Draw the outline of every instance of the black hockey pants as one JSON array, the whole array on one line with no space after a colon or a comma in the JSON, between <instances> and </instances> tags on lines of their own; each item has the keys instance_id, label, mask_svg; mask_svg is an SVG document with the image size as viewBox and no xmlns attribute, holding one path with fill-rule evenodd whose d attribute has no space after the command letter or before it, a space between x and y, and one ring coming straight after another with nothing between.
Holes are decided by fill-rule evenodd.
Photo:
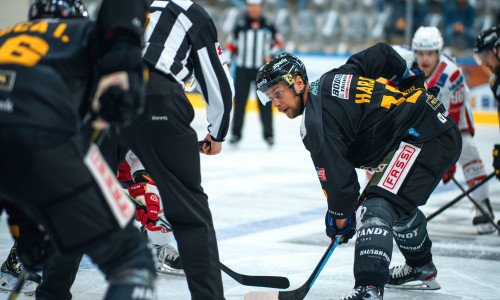
<instances>
[{"instance_id":1,"label":"black hockey pants","mask_svg":"<svg viewBox=\"0 0 500 300\"><path fill-rule=\"evenodd\" d=\"M0 125L0 188L0 198L14 203L35 222L44 226L56 250L63 255L77 256L86 252L111 281L117 273L122 278L122 273L131 270L146 270L152 279L155 273L153 258L146 239L129 223L124 229L120 230L99 188L83 162L86 146L82 139L71 133L25 126L14 126ZM152 287L152 280L144 280L142 287Z\"/></svg>"},{"instance_id":2,"label":"black hockey pants","mask_svg":"<svg viewBox=\"0 0 500 300\"><path fill-rule=\"evenodd\" d=\"M391 262L393 245L393 237L405 258L408 265L415 267L424 265L432 260L431 249L432 244L427 233L425 215L416 207L426 203L428 198L446 172L456 163L461 152L461 137L458 128L452 127L434 139L419 146L418 155L413 163L394 181L388 181L392 171L391 167L398 163L398 152L388 155L382 164L386 165L379 168L370 181L366 190L367 198L358 209L356 214L357 226L357 236L355 250L354 275L356 280L356 285L371 285L383 287L387 283L389 273L388 268ZM393 194L383 187L389 183L398 184L399 188L392 188ZM400 147L412 146L407 144Z\"/></svg>"}]
</instances>

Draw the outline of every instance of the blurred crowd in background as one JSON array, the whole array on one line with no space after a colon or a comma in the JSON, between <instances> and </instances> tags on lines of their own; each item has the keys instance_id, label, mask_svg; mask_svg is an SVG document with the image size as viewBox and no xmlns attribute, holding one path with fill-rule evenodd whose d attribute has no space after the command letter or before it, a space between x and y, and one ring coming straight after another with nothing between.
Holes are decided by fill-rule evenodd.
<instances>
[{"instance_id":1,"label":"blurred crowd in background","mask_svg":"<svg viewBox=\"0 0 500 300\"><path fill-rule=\"evenodd\" d=\"M480 31L500 23L500 1L496 0L358 0L354 1L338 0L264 0L263 11L267 18L274 22L278 30L284 37L286 51L337 53L341 54L357 52L378 41L385 41L391 44L410 44L413 33L420 26L435 26L439 28L445 40L445 47L453 54L459 56L472 56L472 42ZM224 41L238 18L245 9L245 0L195 0L205 7L214 20L218 29L220 41Z\"/></svg>"}]
</instances>

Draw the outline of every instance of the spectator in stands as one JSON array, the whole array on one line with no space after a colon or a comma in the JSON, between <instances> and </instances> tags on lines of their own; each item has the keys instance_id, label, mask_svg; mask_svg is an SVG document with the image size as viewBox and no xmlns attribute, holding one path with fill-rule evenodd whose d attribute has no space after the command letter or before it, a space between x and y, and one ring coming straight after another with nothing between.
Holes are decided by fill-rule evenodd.
<instances>
[{"instance_id":1,"label":"spectator in stands","mask_svg":"<svg viewBox=\"0 0 500 300\"><path fill-rule=\"evenodd\" d=\"M386 38L389 43L393 43L400 44L404 42L405 32L408 21L406 17L408 0L387 0L386 2L387 8L391 8L391 14L385 27ZM414 0L412 27L410 28L411 32L415 32L416 29L423 25L423 22L427 13L428 7L428 0Z\"/></svg>"},{"instance_id":2,"label":"spectator in stands","mask_svg":"<svg viewBox=\"0 0 500 300\"><path fill-rule=\"evenodd\" d=\"M475 9L469 4L467 0L456 0L444 6L445 10L445 30L444 35L445 45L450 46L472 48L476 34L473 28L475 13Z\"/></svg>"},{"instance_id":3,"label":"spectator in stands","mask_svg":"<svg viewBox=\"0 0 500 300\"><path fill-rule=\"evenodd\" d=\"M239 20L229 37L226 46L228 52L234 62L236 68L235 79L235 91L234 106L232 124L232 135L229 141L232 144L237 144L241 138L245 111L251 83L255 80L258 70L261 66L271 60L271 57L278 53L283 47L283 41L281 36L277 31L274 25L265 18L262 14L262 0L246 0L247 9L244 17ZM274 144L274 137L272 123L272 107L270 103L264 105L258 100L261 120L263 127L263 138L270 147Z\"/></svg>"}]
</instances>

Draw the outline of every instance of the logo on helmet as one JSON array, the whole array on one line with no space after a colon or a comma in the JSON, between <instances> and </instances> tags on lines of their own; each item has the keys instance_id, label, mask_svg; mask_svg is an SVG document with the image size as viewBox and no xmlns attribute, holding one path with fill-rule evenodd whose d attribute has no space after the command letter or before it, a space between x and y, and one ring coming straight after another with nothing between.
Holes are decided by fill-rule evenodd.
<instances>
[{"instance_id":1,"label":"logo on helmet","mask_svg":"<svg viewBox=\"0 0 500 300\"><path fill-rule=\"evenodd\" d=\"M284 75L283 76L283 77L288 84L291 85L294 83L294 80L292 75L290 74L286 74Z\"/></svg>"},{"instance_id":2,"label":"logo on helmet","mask_svg":"<svg viewBox=\"0 0 500 300\"><path fill-rule=\"evenodd\" d=\"M263 80L257 83L257 89L260 89L263 85L267 83L267 79L263 79Z\"/></svg>"},{"instance_id":3,"label":"logo on helmet","mask_svg":"<svg viewBox=\"0 0 500 300\"><path fill-rule=\"evenodd\" d=\"M284 58L278 62L277 63L273 65L273 70L274 70L280 67L282 64L287 62L287 60L288 59Z\"/></svg>"}]
</instances>

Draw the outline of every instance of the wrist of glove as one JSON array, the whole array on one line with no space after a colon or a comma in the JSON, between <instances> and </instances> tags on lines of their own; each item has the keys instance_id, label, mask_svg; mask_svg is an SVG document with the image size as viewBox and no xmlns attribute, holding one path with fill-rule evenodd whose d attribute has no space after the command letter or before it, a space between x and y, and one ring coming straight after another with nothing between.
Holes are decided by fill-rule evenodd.
<instances>
[{"instance_id":1,"label":"wrist of glove","mask_svg":"<svg viewBox=\"0 0 500 300\"><path fill-rule=\"evenodd\" d=\"M397 81L397 86L400 91L406 93L406 92L410 92L411 90L421 88L425 88L425 73L418 69L412 69L412 72L416 74L415 75L402 79L398 82Z\"/></svg>"},{"instance_id":2,"label":"wrist of glove","mask_svg":"<svg viewBox=\"0 0 500 300\"><path fill-rule=\"evenodd\" d=\"M336 219L334 218L327 212L325 218L326 232L327 236L333 239L337 236L343 236L339 244L347 243L349 239L350 239L355 235L356 220L355 213L347 218L348 226L342 229L338 229L336 225Z\"/></svg>"},{"instance_id":3,"label":"wrist of glove","mask_svg":"<svg viewBox=\"0 0 500 300\"><path fill-rule=\"evenodd\" d=\"M500 144L496 144L494 145L493 154L493 165L495 172L496 178L500 180Z\"/></svg>"},{"instance_id":4,"label":"wrist of glove","mask_svg":"<svg viewBox=\"0 0 500 300\"><path fill-rule=\"evenodd\" d=\"M453 165L442 178L442 182L445 184L452 180L456 171L456 165Z\"/></svg>"},{"instance_id":5,"label":"wrist of glove","mask_svg":"<svg viewBox=\"0 0 500 300\"><path fill-rule=\"evenodd\" d=\"M99 109L93 113L110 123L120 127L125 127L129 125L144 111L145 101L145 86L144 77L147 77L147 70L140 69L133 71L126 71L126 75L128 82L128 90L119 85L111 85L99 95ZM121 73L113 73L117 75Z\"/></svg>"},{"instance_id":6,"label":"wrist of glove","mask_svg":"<svg viewBox=\"0 0 500 300\"><path fill-rule=\"evenodd\" d=\"M136 220L142 224L147 230L154 231L159 231L162 227L156 225L158 220L158 216L160 212L160 199L156 191L148 192L148 186L150 191L154 186L155 188L154 182L149 182L146 186L140 182L129 187L129 194L135 199L136 209Z\"/></svg>"}]
</instances>

